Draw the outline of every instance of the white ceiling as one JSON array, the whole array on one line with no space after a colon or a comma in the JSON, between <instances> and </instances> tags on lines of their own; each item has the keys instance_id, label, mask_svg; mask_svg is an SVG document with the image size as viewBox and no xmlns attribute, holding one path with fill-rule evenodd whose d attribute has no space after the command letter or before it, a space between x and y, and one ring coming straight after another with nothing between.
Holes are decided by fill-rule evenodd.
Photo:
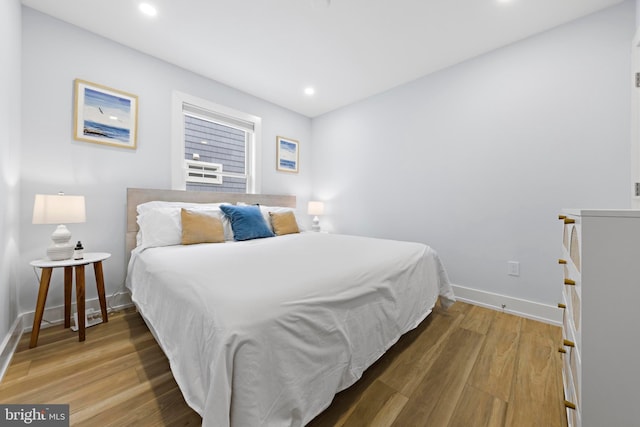
<instances>
[{"instance_id":1,"label":"white ceiling","mask_svg":"<svg viewBox=\"0 0 640 427\"><path fill-rule=\"evenodd\" d=\"M158 13L153 19L138 12L138 0L21 0L25 5L143 52L310 117L316 116L367 97L585 15L622 2L622 0L436 0L330 0L299 0L145 0L156 6ZM316 94L309 97L302 92L306 86L314 86Z\"/></svg>"}]
</instances>

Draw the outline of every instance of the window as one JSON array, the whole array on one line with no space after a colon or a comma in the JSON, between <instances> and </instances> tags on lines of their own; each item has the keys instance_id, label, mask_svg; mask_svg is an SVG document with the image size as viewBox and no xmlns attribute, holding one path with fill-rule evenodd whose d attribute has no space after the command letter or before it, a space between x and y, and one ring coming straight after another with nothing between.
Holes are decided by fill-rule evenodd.
<instances>
[{"instance_id":1,"label":"window","mask_svg":"<svg viewBox=\"0 0 640 427\"><path fill-rule=\"evenodd\" d=\"M259 173L260 157L259 140L261 120L260 118L178 92L174 92L173 106L172 169L172 188L179 189L226 192L255 193L260 192Z\"/></svg>"}]
</instances>

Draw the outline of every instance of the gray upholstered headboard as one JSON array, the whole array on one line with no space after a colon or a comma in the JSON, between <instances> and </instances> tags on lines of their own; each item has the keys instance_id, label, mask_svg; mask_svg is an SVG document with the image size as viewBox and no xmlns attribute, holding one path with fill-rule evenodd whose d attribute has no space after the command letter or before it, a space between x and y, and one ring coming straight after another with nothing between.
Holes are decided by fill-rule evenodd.
<instances>
[{"instance_id":1,"label":"gray upholstered headboard","mask_svg":"<svg viewBox=\"0 0 640 427\"><path fill-rule=\"evenodd\" d=\"M136 247L136 235L138 231L138 225L136 220L137 214L136 208L139 204L151 201L177 201L197 203L208 203L227 202L235 204L241 202L252 204L260 204L270 206L280 206L296 208L296 196L288 195L276 195L233 193L224 193L201 191L193 191L127 188L127 226L125 243L126 247L125 255L127 262L131 251Z\"/></svg>"}]
</instances>

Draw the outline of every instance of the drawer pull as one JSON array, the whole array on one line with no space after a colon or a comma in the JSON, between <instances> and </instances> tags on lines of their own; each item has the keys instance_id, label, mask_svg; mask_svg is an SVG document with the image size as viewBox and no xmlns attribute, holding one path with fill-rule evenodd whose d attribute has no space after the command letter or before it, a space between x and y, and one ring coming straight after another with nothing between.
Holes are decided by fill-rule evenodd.
<instances>
[{"instance_id":1,"label":"drawer pull","mask_svg":"<svg viewBox=\"0 0 640 427\"><path fill-rule=\"evenodd\" d=\"M576 284L574 280L570 279L564 279L564 284L567 285L574 285Z\"/></svg>"},{"instance_id":2,"label":"drawer pull","mask_svg":"<svg viewBox=\"0 0 640 427\"><path fill-rule=\"evenodd\" d=\"M566 219L566 215L558 215L558 219L561 220L562 220Z\"/></svg>"},{"instance_id":3,"label":"drawer pull","mask_svg":"<svg viewBox=\"0 0 640 427\"><path fill-rule=\"evenodd\" d=\"M567 408L575 410L576 409L576 405L573 403L566 400L564 400L564 404L566 408Z\"/></svg>"},{"instance_id":4,"label":"drawer pull","mask_svg":"<svg viewBox=\"0 0 640 427\"><path fill-rule=\"evenodd\" d=\"M571 347L575 347L575 343L569 340L565 339L563 341L563 345Z\"/></svg>"},{"instance_id":5,"label":"drawer pull","mask_svg":"<svg viewBox=\"0 0 640 427\"><path fill-rule=\"evenodd\" d=\"M576 220L568 218L564 218L564 224L574 224Z\"/></svg>"},{"instance_id":6,"label":"drawer pull","mask_svg":"<svg viewBox=\"0 0 640 427\"><path fill-rule=\"evenodd\" d=\"M558 303L558 308L562 309L566 309L567 308L565 304L561 303Z\"/></svg>"},{"instance_id":7,"label":"drawer pull","mask_svg":"<svg viewBox=\"0 0 640 427\"><path fill-rule=\"evenodd\" d=\"M566 353L566 349L565 349L561 347L561 348L558 349L558 352L561 353Z\"/></svg>"},{"instance_id":8,"label":"drawer pull","mask_svg":"<svg viewBox=\"0 0 640 427\"><path fill-rule=\"evenodd\" d=\"M558 259L558 263L561 264L567 264L567 261L563 259Z\"/></svg>"}]
</instances>

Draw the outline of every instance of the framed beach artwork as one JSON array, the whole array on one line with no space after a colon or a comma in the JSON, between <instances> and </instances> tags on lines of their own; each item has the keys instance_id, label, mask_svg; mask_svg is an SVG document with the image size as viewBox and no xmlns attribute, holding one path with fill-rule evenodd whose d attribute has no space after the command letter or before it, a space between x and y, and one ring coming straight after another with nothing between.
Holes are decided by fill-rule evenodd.
<instances>
[{"instance_id":1,"label":"framed beach artwork","mask_svg":"<svg viewBox=\"0 0 640 427\"><path fill-rule=\"evenodd\" d=\"M75 105L74 138L81 141L96 143L125 148L136 149L137 117L138 101L137 96L104 86L79 79L75 79Z\"/></svg>"},{"instance_id":2,"label":"framed beach artwork","mask_svg":"<svg viewBox=\"0 0 640 427\"><path fill-rule=\"evenodd\" d=\"M299 141L279 136L277 138L277 170L287 172L297 173L299 169Z\"/></svg>"}]
</instances>

